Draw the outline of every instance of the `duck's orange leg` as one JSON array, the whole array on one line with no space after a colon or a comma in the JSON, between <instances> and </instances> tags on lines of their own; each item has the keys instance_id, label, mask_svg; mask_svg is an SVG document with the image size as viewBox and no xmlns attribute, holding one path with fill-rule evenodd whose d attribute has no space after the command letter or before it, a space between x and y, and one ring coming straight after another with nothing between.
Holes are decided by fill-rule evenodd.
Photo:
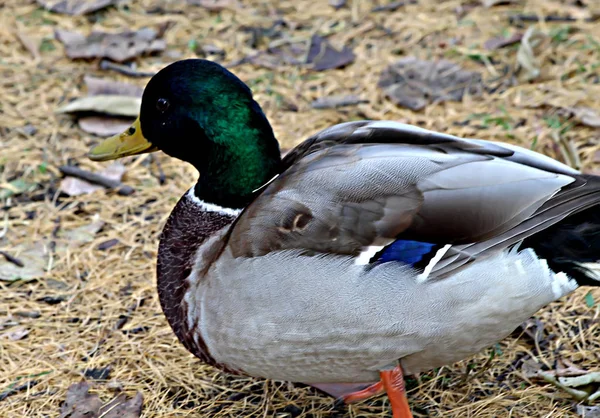
<instances>
[{"instance_id":1,"label":"duck's orange leg","mask_svg":"<svg viewBox=\"0 0 600 418\"><path fill-rule=\"evenodd\" d=\"M387 392L388 397L392 408L393 418L413 418L406 395L403 374L399 365L392 369L380 372L381 381L366 388L360 391L354 392L343 396L342 399L345 403L351 403L361 401Z\"/></svg>"},{"instance_id":2,"label":"duck's orange leg","mask_svg":"<svg viewBox=\"0 0 600 418\"><path fill-rule=\"evenodd\" d=\"M401 367L398 365L393 369L380 372L381 381L386 391L392 408L393 418L413 418L406 395L405 384Z\"/></svg>"},{"instance_id":3,"label":"duck's orange leg","mask_svg":"<svg viewBox=\"0 0 600 418\"><path fill-rule=\"evenodd\" d=\"M380 382L373 384L362 390L358 391L342 396L341 400L346 404L353 403L368 399L375 396L383 394L385 390L382 380Z\"/></svg>"}]
</instances>

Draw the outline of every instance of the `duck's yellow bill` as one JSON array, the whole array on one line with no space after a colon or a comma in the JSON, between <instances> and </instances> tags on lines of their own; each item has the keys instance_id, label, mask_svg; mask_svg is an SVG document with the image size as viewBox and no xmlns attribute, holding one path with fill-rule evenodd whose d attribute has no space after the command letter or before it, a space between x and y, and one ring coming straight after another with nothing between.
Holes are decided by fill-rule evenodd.
<instances>
[{"instance_id":1,"label":"duck's yellow bill","mask_svg":"<svg viewBox=\"0 0 600 418\"><path fill-rule=\"evenodd\" d=\"M131 127L124 132L109 138L105 140L90 151L88 156L91 160L98 161L104 161L111 160L127 156L157 151L158 149L143 136L140 126L139 116Z\"/></svg>"}]
</instances>

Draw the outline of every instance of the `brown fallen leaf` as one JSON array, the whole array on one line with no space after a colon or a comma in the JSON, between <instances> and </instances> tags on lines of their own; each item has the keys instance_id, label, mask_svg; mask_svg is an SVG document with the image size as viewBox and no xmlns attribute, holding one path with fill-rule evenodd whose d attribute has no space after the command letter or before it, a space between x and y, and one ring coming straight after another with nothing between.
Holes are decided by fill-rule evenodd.
<instances>
[{"instance_id":1,"label":"brown fallen leaf","mask_svg":"<svg viewBox=\"0 0 600 418\"><path fill-rule=\"evenodd\" d=\"M17 265L5 259L0 259L0 280L9 282L19 280L28 281L43 277L46 273L46 269L48 265L49 253L49 248L47 244L39 242L21 246L12 249L14 254L22 264L22 266Z\"/></svg>"},{"instance_id":2,"label":"brown fallen leaf","mask_svg":"<svg viewBox=\"0 0 600 418\"><path fill-rule=\"evenodd\" d=\"M114 61L121 62L126 61L141 55L151 53L163 51L166 47L166 43L160 36L160 32L152 28L143 28L136 31L128 31L117 33L110 33L94 31L87 37L79 33L60 29L55 29L55 38L65 45L67 56L72 59L85 58L108 58Z\"/></svg>"},{"instance_id":3,"label":"brown fallen leaf","mask_svg":"<svg viewBox=\"0 0 600 418\"><path fill-rule=\"evenodd\" d=\"M51 246L50 238L46 238L18 246L12 249L14 257L18 258L22 265L22 267L4 258L0 258L0 280L5 281L15 281L19 280L28 281L42 278L47 275L47 269L52 267ZM62 231L54 243L54 253L59 255L63 254L69 249L77 248L92 241L97 233L105 223L95 216L90 223L74 229Z\"/></svg>"},{"instance_id":4,"label":"brown fallen leaf","mask_svg":"<svg viewBox=\"0 0 600 418\"><path fill-rule=\"evenodd\" d=\"M108 114L117 116L132 117L138 116L141 104L141 98L129 96L113 95L97 95L95 96L90 96L77 99L57 109L55 113L66 113L89 112Z\"/></svg>"},{"instance_id":5,"label":"brown fallen leaf","mask_svg":"<svg viewBox=\"0 0 600 418\"><path fill-rule=\"evenodd\" d=\"M331 46L327 40L318 35L313 35L311 39L310 45L306 61L308 64L312 64L312 69L316 71L321 71L343 67L351 63L355 60L355 56L351 49L345 46L339 51Z\"/></svg>"},{"instance_id":6,"label":"brown fallen leaf","mask_svg":"<svg viewBox=\"0 0 600 418\"><path fill-rule=\"evenodd\" d=\"M83 381L72 385L68 388L65 401L60 410L60 418L94 418L98 417L102 403L99 398L98 395L89 393L90 386L87 382Z\"/></svg>"},{"instance_id":7,"label":"brown fallen leaf","mask_svg":"<svg viewBox=\"0 0 600 418\"><path fill-rule=\"evenodd\" d=\"M528 81L538 78L541 72L540 64L536 58L535 53L535 49L546 36L535 28L535 26L530 26L522 37L520 46L517 52L517 64L526 71L525 78Z\"/></svg>"},{"instance_id":8,"label":"brown fallen leaf","mask_svg":"<svg viewBox=\"0 0 600 418\"><path fill-rule=\"evenodd\" d=\"M100 220L96 215L91 223L69 230L63 230L59 233L59 237L61 240L56 243L55 252L60 253L68 249L78 248L84 244L93 241L96 235L104 225L104 221Z\"/></svg>"},{"instance_id":9,"label":"brown fallen leaf","mask_svg":"<svg viewBox=\"0 0 600 418\"><path fill-rule=\"evenodd\" d=\"M144 89L137 85L129 83L117 81L105 78L100 78L86 75L84 78L84 82L87 88L87 92L89 96L104 95L115 95L124 96L141 97Z\"/></svg>"},{"instance_id":10,"label":"brown fallen leaf","mask_svg":"<svg viewBox=\"0 0 600 418\"><path fill-rule=\"evenodd\" d=\"M141 415L143 403L143 395L138 391L133 398L129 398L123 393L118 394L112 401L102 407L100 411L101 418L137 418Z\"/></svg>"},{"instance_id":11,"label":"brown fallen leaf","mask_svg":"<svg viewBox=\"0 0 600 418\"><path fill-rule=\"evenodd\" d=\"M24 327L18 327L16 328L11 330L0 335L0 337L9 339L12 341L17 341L25 338L30 332L29 330Z\"/></svg>"},{"instance_id":12,"label":"brown fallen leaf","mask_svg":"<svg viewBox=\"0 0 600 418\"><path fill-rule=\"evenodd\" d=\"M332 96L322 97L315 100L311 103L311 107L317 109L324 109L355 105L363 103L368 103L369 101L354 95L336 95Z\"/></svg>"},{"instance_id":13,"label":"brown fallen leaf","mask_svg":"<svg viewBox=\"0 0 600 418\"><path fill-rule=\"evenodd\" d=\"M36 2L51 12L72 15L84 15L107 7L116 4L118 0L38 0Z\"/></svg>"},{"instance_id":14,"label":"brown fallen leaf","mask_svg":"<svg viewBox=\"0 0 600 418\"><path fill-rule=\"evenodd\" d=\"M425 61L412 56L403 58L387 67L382 73L378 85L394 103L415 110L421 110L431 102L454 101L462 101L465 94L480 95L483 90L481 73L464 70L454 63L446 60L434 61Z\"/></svg>"},{"instance_id":15,"label":"brown fallen leaf","mask_svg":"<svg viewBox=\"0 0 600 418\"><path fill-rule=\"evenodd\" d=\"M329 0L328 2L330 6L337 10L345 6L346 4L346 0Z\"/></svg>"},{"instance_id":16,"label":"brown fallen leaf","mask_svg":"<svg viewBox=\"0 0 600 418\"><path fill-rule=\"evenodd\" d=\"M567 108L564 108L568 111L582 124L591 127L596 128L600 128L600 114L592 108L586 107L571 107Z\"/></svg>"},{"instance_id":17,"label":"brown fallen leaf","mask_svg":"<svg viewBox=\"0 0 600 418\"><path fill-rule=\"evenodd\" d=\"M156 74L156 72L148 71L138 71L134 62L127 64L119 64L106 59L102 59L98 67L102 70L106 70L115 71L124 75L131 77L151 77Z\"/></svg>"},{"instance_id":18,"label":"brown fallen leaf","mask_svg":"<svg viewBox=\"0 0 600 418\"><path fill-rule=\"evenodd\" d=\"M581 416L583 418L600 418L600 406L587 406L579 404L578 406L577 404L577 414Z\"/></svg>"},{"instance_id":19,"label":"brown fallen leaf","mask_svg":"<svg viewBox=\"0 0 600 418\"><path fill-rule=\"evenodd\" d=\"M508 37L500 36L494 37L487 40L484 44L484 48L488 50L494 50L508 46L518 43L522 39L523 35L522 33L515 33Z\"/></svg>"},{"instance_id":20,"label":"brown fallen leaf","mask_svg":"<svg viewBox=\"0 0 600 418\"><path fill-rule=\"evenodd\" d=\"M88 92L88 96L129 96L133 98L140 98L143 92L143 88L131 83L120 82L105 78L99 78L85 75L84 80ZM130 118L112 117L106 115L104 116L85 116L78 119L79 127L84 131L102 137L111 136L122 132L130 126L133 121L133 114ZM107 107L103 105L95 107L94 111L99 112ZM136 103L133 108L137 107ZM137 103L137 100L132 101Z\"/></svg>"},{"instance_id":21,"label":"brown fallen leaf","mask_svg":"<svg viewBox=\"0 0 600 418\"><path fill-rule=\"evenodd\" d=\"M100 190L106 189L102 185L94 184L78 178L67 176L61 180L59 190L70 196L76 196L84 194L90 194ZM126 167L120 162L114 162L106 167L98 173L106 178L120 182L123 176L126 171Z\"/></svg>"},{"instance_id":22,"label":"brown fallen leaf","mask_svg":"<svg viewBox=\"0 0 600 418\"><path fill-rule=\"evenodd\" d=\"M78 125L83 131L102 137L108 137L122 132L132 125L133 119L125 119L95 116L91 116L87 117L82 117L78 119Z\"/></svg>"},{"instance_id":23,"label":"brown fallen leaf","mask_svg":"<svg viewBox=\"0 0 600 418\"><path fill-rule=\"evenodd\" d=\"M522 362L521 368L521 372L523 376L527 379L541 379L540 374L542 370L542 364L541 364L533 359L528 359Z\"/></svg>"},{"instance_id":24,"label":"brown fallen leaf","mask_svg":"<svg viewBox=\"0 0 600 418\"><path fill-rule=\"evenodd\" d=\"M138 418L142 412L143 397L141 393L137 392L133 398L129 398L123 393L118 394L113 400L103 405L98 395L89 393L91 386L85 380L79 383L73 384L68 388L65 402L62 406L60 412L60 418Z\"/></svg>"},{"instance_id":25,"label":"brown fallen leaf","mask_svg":"<svg viewBox=\"0 0 600 418\"><path fill-rule=\"evenodd\" d=\"M21 28L15 29L15 35L21 44L32 56L35 60L39 60L41 57L39 50L39 46L33 40L27 36Z\"/></svg>"}]
</instances>

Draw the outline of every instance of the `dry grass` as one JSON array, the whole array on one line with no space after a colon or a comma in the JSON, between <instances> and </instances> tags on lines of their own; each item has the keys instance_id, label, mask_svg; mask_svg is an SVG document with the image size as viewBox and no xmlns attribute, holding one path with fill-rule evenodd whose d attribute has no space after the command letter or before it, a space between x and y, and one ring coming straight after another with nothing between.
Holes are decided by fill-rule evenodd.
<instances>
[{"instance_id":1,"label":"dry grass","mask_svg":"<svg viewBox=\"0 0 600 418\"><path fill-rule=\"evenodd\" d=\"M420 113L399 108L383 97L376 85L380 70L403 55L415 55L421 58L447 57L492 79L495 71L515 66L516 47L486 52L482 42L507 30L522 30L509 25L509 15L516 13L587 16L596 2L589 0L587 9L574 6L575 1L535 0L489 9L465 0L465 7L476 6L460 20L455 11L462 1L419 1L393 12L371 13L371 1L349 0L346 8L335 11L323 1L242 1L242 8L217 14L192 6L168 6L167 1L132 1L88 17L73 17L45 12L32 1L0 0L0 131L2 150L0 157L0 184L20 177L39 184L37 191L4 201L0 220L7 233L0 239L0 248L14 255L17 244L52 238L53 231L88 224L97 213L107 224L92 242L77 250L55 257L45 280L0 285L0 392L30 380L37 383L0 401L0 417L55 417L69 385L81 380L86 370L111 366L110 382L97 382L95 389L106 402L116 384L129 393L141 390L145 399L143 417L225 416L389 417L389 405L382 399L335 410L332 400L312 389L294 384L227 376L197 361L178 343L162 315L156 295L154 270L158 234L175 201L194 182L195 172L183 163L158 155L168 181L160 186L155 166L147 156L129 160L125 183L134 186L137 194L127 197L104 191L71 199L57 194L60 164L72 163L91 170L103 167L86 159L84 154L98 139L81 131L70 117L54 115L56 107L85 93L81 77L88 74L120 79L125 77L99 70L96 61L72 61L66 58L61 45L53 39L53 28L117 30L175 22L166 35L168 51L158 56L137 59L139 68L155 71L176 58L193 56L188 47L189 40L216 45L227 51L226 64L253 53L241 26L270 27L276 15L298 26L290 35L306 39L313 33L331 34L332 44L352 44L358 60L345 69L315 73L291 65L271 70L243 64L233 70L251 85L283 144L290 147L317 130L335 123L363 118L400 120L459 135L514 142L562 159L556 140L574 144L585 169L593 169L599 132L563 115L556 106L588 106L600 110L600 24L580 21L568 23L539 23L540 30L553 36L540 55L542 77L531 83L522 81L502 91L457 103L433 104ZM432 372L413 382L409 397L417 417L551 417L574 416L574 401L554 387L524 379L517 359L529 356L553 369L556 359L569 359L583 369L598 370L600 347L599 309L586 306L583 289L537 313L551 335L538 353L530 339L518 334L498 344L502 352L483 370L488 354ZM322 95L356 93L370 103L338 110L311 110L310 101ZM16 38L17 32L42 48L37 60ZM30 332L26 338L14 341L3 334L22 326ZM121 243L105 251L95 249L98 243L117 237ZM186 13L146 14L157 5ZM488 52L497 65L485 66L476 59ZM40 298L61 296L64 300L51 306ZM124 315L128 320L120 331L115 326ZM23 317L23 313L39 312L38 318ZM297 112L286 110L291 102L299 108ZM27 124L36 128L35 134L23 129ZM462 377L470 371L473 376L465 384ZM142 86L147 79L132 80ZM592 291L598 301L600 291Z\"/></svg>"}]
</instances>

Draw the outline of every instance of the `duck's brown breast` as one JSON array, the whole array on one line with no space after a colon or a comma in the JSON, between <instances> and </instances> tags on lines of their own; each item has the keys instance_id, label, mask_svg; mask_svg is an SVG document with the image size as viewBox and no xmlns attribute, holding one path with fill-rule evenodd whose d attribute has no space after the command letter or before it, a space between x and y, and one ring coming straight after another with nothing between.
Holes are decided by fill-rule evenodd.
<instances>
[{"instance_id":1,"label":"duck's brown breast","mask_svg":"<svg viewBox=\"0 0 600 418\"><path fill-rule=\"evenodd\" d=\"M157 285L160 303L167 320L177 337L188 350L203 361L209 364L231 372L226 366L216 362L210 354L199 332L194 330L194 324L190 324L187 320L187 313L190 308L187 304L185 294L190 288L188 279L197 261L197 254L202 245L206 243L209 238L221 232L235 220L236 216L216 211L207 211L187 193L180 199L168 219L161 235L158 252L157 273ZM211 243L210 254L215 255L221 248L220 241Z\"/></svg>"}]
</instances>

